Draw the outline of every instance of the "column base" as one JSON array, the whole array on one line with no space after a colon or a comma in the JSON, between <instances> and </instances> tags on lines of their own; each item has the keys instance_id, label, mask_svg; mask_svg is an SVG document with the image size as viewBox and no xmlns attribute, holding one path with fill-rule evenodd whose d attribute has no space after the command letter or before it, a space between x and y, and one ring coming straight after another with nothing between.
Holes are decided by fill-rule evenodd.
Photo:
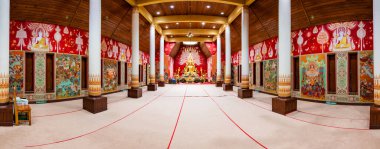
<instances>
[{"instance_id":1,"label":"column base","mask_svg":"<svg viewBox=\"0 0 380 149\"><path fill-rule=\"evenodd\" d=\"M289 98L276 97L274 98L272 98L272 112L274 112L280 114L285 115L292 112L297 110L297 100L295 98L287 97Z\"/></svg>"},{"instance_id":2,"label":"column base","mask_svg":"<svg viewBox=\"0 0 380 149\"><path fill-rule=\"evenodd\" d=\"M157 84L149 84L147 88L148 91L156 91L157 89Z\"/></svg>"},{"instance_id":3,"label":"column base","mask_svg":"<svg viewBox=\"0 0 380 149\"><path fill-rule=\"evenodd\" d=\"M128 97L133 98L138 98L142 97L142 88L132 88L128 90Z\"/></svg>"},{"instance_id":4,"label":"column base","mask_svg":"<svg viewBox=\"0 0 380 149\"><path fill-rule=\"evenodd\" d=\"M0 126L13 126L13 105L9 104L9 105L0 106Z\"/></svg>"},{"instance_id":5,"label":"column base","mask_svg":"<svg viewBox=\"0 0 380 149\"><path fill-rule=\"evenodd\" d=\"M370 107L370 129L380 129L380 106L374 105Z\"/></svg>"},{"instance_id":6,"label":"column base","mask_svg":"<svg viewBox=\"0 0 380 149\"><path fill-rule=\"evenodd\" d=\"M233 91L233 85L231 84L223 84L222 87L223 85L223 90L226 91Z\"/></svg>"},{"instance_id":7,"label":"column base","mask_svg":"<svg viewBox=\"0 0 380 149\"><path fill-rule=\"evenodd\" d=\"M216 87L222 87L223 86L223 82L221 81L217 81L216 83Z\"/></svg>"},{"instance_id":8,"label":"column base","mask_svg":"<svg viewBox=\"0 0 380 149\"><path fill-rule=\"evenodd\" d=\"M108 110L107 109L107 97L101 96L95 97L93 96L83 97L83 109L84 109L94 114Z\"/></svg>"},{"instance_id":9,"label":"column base","mask_svg":"<svg viewBox=\"0 0 380 149\"><path fill-rule=\"evenodd\" d=\"M239 88L238 91L238 97L242 99L247 98L252 98L253 94L253 90L249 89L243 89Z\"/></svg>"},{"instance_id":10,"label":"column base","mask_svg":"<svg viewBox=\"0 0 380 149\"><path fill-rule=\"evenodd\" d=\"M159 87L164 87L165 86L165 82L163 81L159 81L158 84Z\"/></svg>"}]
</instances>

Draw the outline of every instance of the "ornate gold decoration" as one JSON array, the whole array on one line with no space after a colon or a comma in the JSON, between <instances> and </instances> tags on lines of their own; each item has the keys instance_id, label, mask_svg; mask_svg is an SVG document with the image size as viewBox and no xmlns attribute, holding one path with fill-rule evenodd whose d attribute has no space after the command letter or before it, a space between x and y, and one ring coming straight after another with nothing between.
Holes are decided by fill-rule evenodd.
<instances>
[{"instance_id":1,"label":"ornate gold decoration","mask_svg":"<svg viewBox=\"0 0 380 149\"><path fill-rule=\"evenodd\" d=\"M160 75L160 81L166 81L164 79L164 75Z\"/></svg>"},{"instance_id":2,"label":"ornate gold decoration","mask_svg":"<svg viewBox=\"0 0 380 149\"><path fill-rule=\"evenodd\" d=\"M231 76L230 75L226 75L224 81L225 84L230 84L231 82Z\"/></svg>"},{"instance_id":3,"label":"ornate gold decoration","mask_svg":"<svg viewBox=\"0 0 380 149\"><path fill-rule=\"evenodd\" d=\"M291 95L291 79L290 75L286 75L282 74L284 75L279 75L278 90L278 96L281 97L290 97Z\"/></svg>"},{"instance_id":4,"label":"ornate gold decoration","mask_svg":"<svg viewBox=\"0 0 380 149\"><path fill-rule=\"evenodd\" d=\"M243 89L248 89L249 87L249 77L246 75L242 75L242 78L240 87Z\"/></svg>"},{"instance_id":5,"label":"ornate gold decoration","mask_svg":"<svg viewBox=\"0 0 380 149\"><path fill-rule=\"evenodd\" d=\"M217 75L217 79L216 77L217 80L215 81L221 81L222 80L222 76L221 75Z\"/></svg>"},{"instance_id":6,"label":"ornate gold decoration","mask_svg":"<svg viewBox=\"0 0 380 149\"><path fill-rule=\"evenodd\" d=\"M9 75L7 74L0 74L0 103L4 103L8 102L9 94Z\"/></svg>"},{"instance_id":7,"label":"ornate gold decoration","mask_svg":"<svg viewBox=\"0 0 380 149\"><path fill-rule=\"evenodd\" d=\"M101 76L99 75L90 75L89 78L89 85L88 94L91 96L100 96L102 91L101 90Z\"/></svg>"},{"instance_id":8,"label":"ornate gold decoration","mask_svg":"<svg viewBox=\"0 0 380 149\"><path fill-rule=\"evenodd\" d=\"M155 75L150 74L149 78L150 76L150 83L155 84L156 83L155 76Z\"/></svg>"},{"instance_id":9,"label":"ornate gold decoration","mask_svg":"<svg viewBox=\"0 0 380 149\"><path fill-rule=\"evenodd\" d=\"M380 105L380 74L376 75L375 74L374 83L374 104L379 105Z\"/></svg>"},{"instance_id":10,"label":"ornate gold decoration","mask_svg":"<svg viewBox=\"0 0 380 149\"><path fill-rule=\"evenodd\" d=\"M132 75L132 85L131 83L132 88L139 88L140 86L139 80L139 76L137 75Z\"/></svg>"}]
</instances>

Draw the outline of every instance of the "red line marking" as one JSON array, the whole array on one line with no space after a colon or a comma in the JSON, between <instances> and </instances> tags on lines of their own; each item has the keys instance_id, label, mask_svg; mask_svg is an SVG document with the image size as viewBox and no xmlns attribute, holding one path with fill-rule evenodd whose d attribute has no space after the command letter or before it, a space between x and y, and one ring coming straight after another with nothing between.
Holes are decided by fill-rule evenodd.
<instances>
[{"instance_id":1,"label":"red line marking","mask_svg":"<svg viewBox=\"0 0 380 149\"><path fill-rule=\"evenodd\" d=\"M111 123L94 130L77 136L66 139L61 140L48 143L32 145L27 145L24 147L37 147L49 145L65 142L79 138L83 137L87 135L89 135L105 128L122 120L128 117L137 112L143 108L150 104L154 101L156 100L169 90L168 88L167 90L158 96L157 96L153 99L148 102L142 106L126 115L112 122Z\"/></svg>"},{"instance_id":2,"label":"red line marking","mask_svg":"<svg viewBox=\"0 0 380 149\"><path fill-rule=\"evenodd\" d=\"M247 136L252 140L262 147L266 149L269 149L257 140L254 138L249 134L241 127L227 114L215 100L210 96L209 97L217 106L222 113L236 126ZM202 88L204 92L206 92L207 95L209 95L207 91L203 88Z\"/></svg>"},{"instance_id":3,"label":"red line marking","mask_svg":"<svg viewBox=\"0 0 380 149\"><path fill-rule=\"evenodd\" d=\"M172 142L176 131L176 129L178 125L178 124L182 111L186 97L187 90L188 86L186 86L185 94L184 94L182 102L179 113L178 114L174 129L173 130L170 140L169 145L168 143L167 149L170 149L171 145Z\"/></svg>"}]
</instances>

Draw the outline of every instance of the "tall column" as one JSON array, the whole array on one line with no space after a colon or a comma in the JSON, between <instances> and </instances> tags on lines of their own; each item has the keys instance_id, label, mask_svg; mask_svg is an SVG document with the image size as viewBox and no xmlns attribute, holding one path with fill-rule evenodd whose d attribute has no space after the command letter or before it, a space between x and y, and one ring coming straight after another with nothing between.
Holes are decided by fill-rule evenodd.
<instances>
[{"instance_id":1,"label":"tall column","mask_svg":"<svg viewBox=\"0 0 380 149\"><path fill-rule=\"evenodd\" d=\"M83 107L84 109L93 113L96 113L107 110L107 98L101 96L101 0L90 0L89 33L89 64L90 62L89 69L89 86L88 93L89 97L85 97L83 100ZM102 106L95 106L94 102Z\"/></svg>"},{"instance_id":2,"label":"tall column","mask_svg":"<svg viewBox=\"0 0 380 149\"><path fill-rule=\"evenodd\" d=\"M1 0L0 3L0 32L3 36L0 36L0 104L8 103L9 95L9 34L10 26L9 28L10 20L10 0Z\"/></svg>"},{"instance_id":3,"label":"tall column","mask_svg":"<svg viewBox=\"0 0 380 149\"><path fill-rule=\"evenodd\" d=\"M165 42L164 40L164 36L162 35L160 39L160 57L159 59L160 67L159 71L160 73L159 77L160 75L160 80L158 85L161 87L164 87L165 86L164 73L164 46Z\"/></svg>"},{"instance_id":4,"label":"tall column","mask_svg":"<svg viewBox=\"0 0 380 149\"><path fill-rule=\"evenodd\" d=\"M370 111L370 129L380 129L380 118L379 120L380 114L380 25L380 8L379 10L380 5L380 1L378 0L373 0L373 34L374 34L373 38L374 48L373 52L374 64L374 106L371 106Z\"/></svg>"},{"instance_id":5,"label":"tall column","mask_svg":"<svg viewBox=\"0 0 380 149\"><path fill-rule=\"evenodd\" d=\"M291 97L291 66L290 68L291 60L291 0L279 0L279 32L278 30L279 36L279 41L278 60L278 89L277 87L278 97L272 99L272 111L278 113L282 114L286 114L297 110L297 101Z\"/></svg>"},{"instance_id":6,"label":"tall column","mask_svg":"<svg viewBox=\"0 0 380 149\"><path fill-rule=\"evenodd\" d=\"M242 17L241 24L241 49L242 73L242 82L238 91L238 97L243 98L250 98L252 97L252 93L253 91L249 89L249 43L249 8L245 6L244 8L243 6L241 17Z\"/></svg>"},{"instance_id":7,"label":"tall column","mask_svg":"<svg viewBox=\"0 0 380 149\"><path fill-rule=\"evenodd\" d=\"M231 79L231 46L230 25L228 24L226 24L225 33L225 72L224 79L223 90L228 91L230 91L234 88L232 88Z\"/></svg>"},{"instance_id":8,"label":"tall column","mask_svg":"<svg viewBox=\"0 0 380 149\"><path fill-rule=\"evenodd\" d=\"M216 86L218 87L222 87L222 81L221 66L221 39L219 34L217 37L217 61L216 59L217 63L217 71Z\"/></svg>"},{"instance_id":9,"label":"tall column","mask_svg":"<svg viewBox=\"0 0 380 149\"><path fill-rule=\"evenodd\" d=\"M148 91L156 91L157 89L157 87L155 77L156 77L155 74L155 25L153 24L151 24L150 29L150 73L149 75L150 79L150 83L148 85Z\"/></svg>"},{"instance_id":10,"label":"tall column","mask_svg":"<svg viewBox=\"0 0 380 149\"><path fill-rule=\"evenodd\" d=\"M142 89L140 88L139 79L139 58L140 60L139 53L139 11L138 7L134 7L132 13L132 84L132 88L128 90L128 97L137 98L141 97L142 95Z\"/></svg>"}]
</instances>

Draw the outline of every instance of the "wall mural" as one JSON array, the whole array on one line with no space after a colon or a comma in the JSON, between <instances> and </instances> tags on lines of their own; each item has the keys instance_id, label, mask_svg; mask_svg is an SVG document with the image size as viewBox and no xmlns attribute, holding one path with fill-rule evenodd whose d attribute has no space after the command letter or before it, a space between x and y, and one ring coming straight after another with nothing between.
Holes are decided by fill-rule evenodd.
<instances>
[{"instance_id":1,"label":"wall mural","mask_svg":"<svg viewBox=\"0 0 380 149\"><path fill-rule=\"evenodd\" d=\"M205 42L205 44L209 51L211 55L215 55L217 51L217 46L215 42Z\"/></svg>"},{"instance_id":2,"label":"wall mural","mask_svg":"<svg viewBox=\"0 0 380 149\"><path fill-rule=\"evenodd\" d=\"M360 101L363 102L373 102L374 96L374 76L373 57L373 52L371 51L364 51L359 53L360 57Z\"/></svg>"},{"instance_id":3,"label":"wall mural","mask_svg":"<svg viewBox=\"0 0 380 149\"><path fill-rule=\"evenodd\" d=\"M59 98L63 98L79 96L81 87L80 84L80 74L81 66L80 68L81 62L80 64L81 60L80 56L72 55L57 54L56 57L56 97Z\"/></svg>"},{"instance_id":4,"label":"wall mural","mask_svg":"<svg viewBox=\"0 0 380 149\"><path fill-rule=\"evenodd\" d=\"M261 42L249 47L249 56L250 62L256 62L266 60L275 59L277 58L278 50L278 37L276 37L274 38L268 39L262 42Z\"/></svg>"},{"instance_id":5,"label":"wall mural","mask_svg":"<svg viewBox=\"0 0 380 149\"><path fill-rule=\"evenodd\" d=\"M241 64L241 51L237 51L239 52L236 52L232 54L231 55L231 62L233 66L237 66Z\"/></svg>"},{"instance_id":6,"label":"wall mural","mask_svg":"<svg viewBox=\"0 0 380 149\"><path fill-rule=\"evenodd\" d=\"M103 59L103 91L106 92L112 92L117 90L118 82L118 78L117 74L118 68L118 62L114 60L107 59Z\"/></svg>"},{"instance_id":7,"label":"wall mural","mask_svg":"<svg viewBox=\"0 0 380 149\"><path fill-rule=\"evenodd\" d=\"M336 55L336 94L341 95L348 95L348 57L348 53L346 52L337 52Z\"/></svg>"},{"instance_id":8,"label":"wall mural","mask_svg":"<svg viewBox=\"0 0 380 149\"><path fill-rule=\"evenodd\" d=\"M16 86L17 94L23 94L24 92L24 52L20 51L14 51L10 53L9 64L9 82L10 82L9 86L9 91L10 95L13 95L14 90L12 89Z\"/></svg>"},{"instance_id":9,"label":"wall mural","mask_svg":"<svg viewBox=\"0 0 380 149\"><path fill-rule=\"evenodd\" d=\"M46 92L46 53L44 52L35 52L35 93L41 94Z\"/></svg>"},{"instance_id":10,"label":"wall mural","mask_svg":"<svg viewBox=\"0 0 380 149\"><path fill-rule=\"evenodd\" d=\"M265 91L272 92L272 93L276 93L277 85L277 60L266 60L268 61L264 61L264 80L264 87Z\"/></svg>"},{"instance_id":11,"label":"wall mural","mask_svg":"<svg viewBox=\"0 0 380 149\"><path fill-rule=\"evenodd\" d=\"M300 69L301 91L301 97L310 99L323 100L325 99L326 73L326 65L325 58L326 58L325 54L314 54L316 55L311 55L301 56L300 61L301 61L300 65Z\"/></svg>"},{"instance_id":12,"label":"wall mural","mask_svg":"<svg viewBox=\"0 0 380 149\"><path fill-rule=\"evenodd\" d=\"M205 74L207 73L207 59L203 52L202 52L198 46L184 46L182 47L181 47L178 53L174 59L174 70L176 73L176 74L178 73L178 69L180 69L180 74L184 73L183 72L183 70L190 55L191 55L194 61L194 64L197 70L198 75L200 75L201 71ZM190 47L192 47L191 50L185 50L189 48Z\"/></svg>"}]
</instances>

